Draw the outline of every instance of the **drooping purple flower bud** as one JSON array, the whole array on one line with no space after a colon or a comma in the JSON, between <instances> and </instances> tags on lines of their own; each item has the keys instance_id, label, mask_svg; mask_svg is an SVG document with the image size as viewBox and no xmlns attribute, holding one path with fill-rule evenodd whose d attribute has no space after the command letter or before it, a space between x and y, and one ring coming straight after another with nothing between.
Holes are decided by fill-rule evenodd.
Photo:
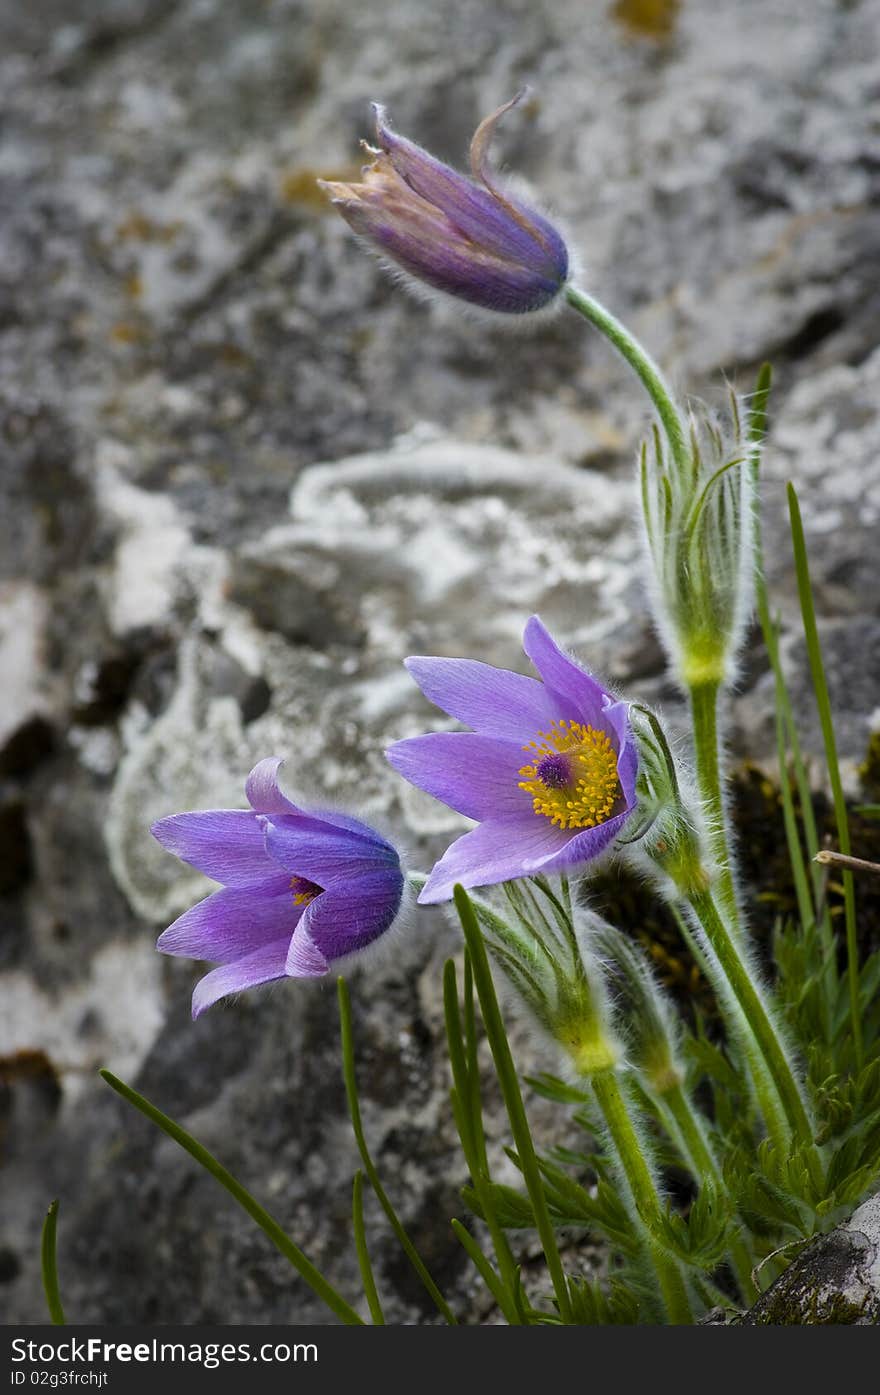
<instances>
[{"instance_id":1,"label":"drooping purple flower bud","mask_svg":"<svg viewBox=\"0 0 880 1395\"><path fill-rule=\"evenodd\" d=\"M499 186L488 164L488 150L498 119L524 96L523 91L481 122L469 147L472 179L454 170L390 129L382 106L374 104L379 149L365 146L374 159L363 171L363 183L320 182L349 224L376 249L422 283L488 310L509 314L531 313L549 305L561 292L569 276L569 254L560 233L540 213Z\"/></svg>"},{"instance_id":2,"label":"drooping purple flower bud","mask_svg":"<svg viewBox=\"0 0 880 1395\"><path fill-rule=\"evenodd\" d=\"M219 963L197 984L193 997L193 1017L229 993L285 977L310 978L328 974L331 964L360 952L389 931L401 908L405 879L396 850L379 833L356 818L334 811L303 811L284 795L278 784L279 758L266 758L255 767L245 784L250 810L206 810L174 815L155 822L151 831L163 847L221 884L221 888L179 917L158 939L160 951Z\"/></svg>"}]
</instances>

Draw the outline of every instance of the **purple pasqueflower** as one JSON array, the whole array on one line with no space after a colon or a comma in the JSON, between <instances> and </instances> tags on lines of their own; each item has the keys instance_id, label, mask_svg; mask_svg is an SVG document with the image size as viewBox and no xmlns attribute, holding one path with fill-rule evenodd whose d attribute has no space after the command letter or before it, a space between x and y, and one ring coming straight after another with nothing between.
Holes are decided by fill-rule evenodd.
<instances>
[{"instance_id":1,"label":"purple pasqueflower","mask_svg":"<svg viewBox=\"0 0 880 1395\"><path fill-rule=\"evenodd\" d=\"M378 832L355 818L331 810L301 810L283 794L278 784L279 757L259 761L245 783L250 810L205 810L172 815L153 824L151 832L165 848L221 884L221 888L180 916L160 937L157 946L162 952L216 962L220 965L199 981L193 995L193 1018L227 994L283 977L310 978L327 974L331 964L366 948L390 928L401 907L405 879L397 851Z\"/></svg>"},{"instance_id":2,"label":"purple pasqueflower","mask_svg":"<svg viewBox=\"0 0 880 1395\"><path fill-rule=\"evenodd\" d=\"M422 283L491 311L520 314L545 308L562 290L570 274L567 248L558 231L537 211L499 187L488 165L488 150L498 119L525 95L521 92L482 121L470 144L472 179L441 163L415 144L395 134L387 124L383 106L373 103L379 149L365 146L374 159L362 171L363 183L320 182L349 224L375 248Z\"/></svg>"},{"instance_id":3,"label":"purple pasqueflower","mask_svg":"<svg viewBox=\"0 0 880 1395\"><path fill-rule=\"evenodd\" d=\"M425 904L448 900L456 883L472 888L541 873L558 874L588 863L608 848L635 808L638 756L630 725L628 704L616 699L557 644L536 615L526 623L522 646L540 675L540 680L468 659L410 657L405 664L424 693L436 705L474 730L467 732L437 732L396 742L385 754L395 769L411 782L458 811L479 821L479 826L458 839L435 866L418 899Z\"/></svg>"}]
</instances>

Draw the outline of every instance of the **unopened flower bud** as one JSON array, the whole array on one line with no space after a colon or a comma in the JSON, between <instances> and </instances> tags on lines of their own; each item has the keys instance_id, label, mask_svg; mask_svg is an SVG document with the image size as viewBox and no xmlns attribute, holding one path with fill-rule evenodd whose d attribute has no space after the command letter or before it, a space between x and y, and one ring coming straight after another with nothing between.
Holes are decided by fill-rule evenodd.
<instances>
[{"instance_id":1,"label":"unopened flower bud","mask_svg":"<svg viewBox=\"0 0 880 1395\"><path fill-rule=\"evenodd\" d=\"M565 242L552 224L522 200L503 189L488 165L488 149L499 118L523 97L523 91L483 120L472 139L470 150L472 178L459 173L390 129L382 106L374 103L378 149L366 147L372 157L360 183L319 182L352 228L376 250L421 283L490 311L520 315L545 308L561 293L569 276L569 258Z\"/></svg>"}]
</instances>

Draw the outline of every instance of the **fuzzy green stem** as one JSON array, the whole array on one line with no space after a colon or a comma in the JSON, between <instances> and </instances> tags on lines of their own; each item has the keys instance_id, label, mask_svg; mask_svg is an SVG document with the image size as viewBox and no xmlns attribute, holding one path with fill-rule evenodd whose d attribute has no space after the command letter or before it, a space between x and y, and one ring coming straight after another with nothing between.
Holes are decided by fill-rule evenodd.
<instances>
[{"instance_id":1,"label":"fuzzy green stem","mask_svg":"<svg viewBox=\"0 0 880 1395\"><path fill-rule=\"evenodd\" d=\"M660 369L648 353L623 324L590 295L574 286L566 288L566 298L569 304L607 338L637 374L653 403L661 422L677 467L682 470L688 468L689 454L685 429L671 390Z\"/></svg>"},{"instance_id":2,"label":"fuzzy green stem","mask_svg":"<svg viewBox=\"0 0 880 1395\"><path fill-rule=\"evenodd\" d=\"M723 1176L706 1134L704 1125L688 1093L681 1084L675 1084L664 1092L660 1099L661 1104L667 1109L678 1130L684 1150L693 1174L697 1180L708 1179L713 1183L719 1194L723 1194L725 1187ZM759 1292L752 1278L753 1265L749 1250L741 1234L737 1233L730 1241L730 1258L744 1301L750 1305L758 1298Z\"/></svg>"},{"instance_id":3,"label":"fuzzy green stem","mask_svg":"<svg viewBox=\"0 0 880 1395\"><path fill-rule=\"evenodd\" d=\"M719 682L710 682L688 686L692 723L697 785L707 818L709 846L712 857L718 868L719 889L725 911L736 933L740 934L739 913L728 836L719 747L718 716Z\"/></svg>"},{"instance_id":4,"label":"fuzzy green stem","mask_svg":"<svg viewBox=\"0 0 880 1395\"><path fill-rule=\"evenodd\" d=\"M688 900L692 911L705 933L732 994L741 1009L777 1094L793 1137L802 1147L817 1197L821 1196L824 1180L824 1170L815 1139L815 1130L809 1118L802 1093L782 1042L762 997L710 892L691 890ZM763 1092L762 1081L756 1078L755 1083L760 1099ZM753 1058L749 1052L749 1061L754 1073Z\"/></svg>"},{"instance_id":5,"label":"fuzzy green stem","mask_svg":"<svg viewBox=\"0 0 880 1395\"><path fill-rule=\"evenodd\" d=\"M615 1072L608 1070L591 1076L592 1087L630 1191L635 1211L645 1232L645 1240L661 1291L669 1322L674 1325L692 1325L693 1317L683 1277L679 1266L652 1237L663 1210L653 1172L646 1159Z\"/></svg>"}]
</instances>

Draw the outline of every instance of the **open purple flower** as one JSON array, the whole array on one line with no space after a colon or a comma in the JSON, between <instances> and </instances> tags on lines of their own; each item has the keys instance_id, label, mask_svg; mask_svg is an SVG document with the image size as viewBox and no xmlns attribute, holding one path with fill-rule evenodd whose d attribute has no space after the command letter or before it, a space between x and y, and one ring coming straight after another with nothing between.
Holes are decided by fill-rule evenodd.
<instances>
[{"instance_id":1,"label":"open purple flower","mask_svg":"<svg viewBox=\"0 0 880 1395\"><path fill-rule=\"evenodd\" d=\"M434 868L418 899L425 904L448 900L456 883L472 888L541 873L558 874L590 862L608 848L634 810L638 758L625 702L619 701L558 646L536 615L525 626L523 646L543 681L471 660L414 656L405 664L429 700L474 730L464 733L434 733L396 742L386 753L391 764L409 781L460 812L479 821L479 826L458 839Z\"/></svg>"},{"instance_id":2,"label":"open purple flower","mask_svg":"<svg viewBox=\"0 0 880 1395\"><path fill-rule=\"evenodd\" d=\"M164 847L223 886L177 919L157 940L161 952L207 960L220 964L198 982L193 997L194 1018L222 996L283 977L310 978L327 974L331 964L366 948L390 928L401 907L405 879L396 850L379 833L357 819L335 811L302 811L283 794L278 783L279 758L265 758L253 769L245 784L251 810L206 810L172 815L153 824L152 833Z\"/></svg>"},{"instance_id":3,"label":"open purple flower","mask_svg":"<svg viewBox=\"0 0 880 1395\"><path fill-rule=\"evenodd\" d=\"M363 171L363 183L320 182L349 224L380 252L423 283L488 310L518 314L535 311L548 305L564 287L569 275L568 249L558 231L534 209L499 188L488 166L488 150L498 119L523 96L522 92L482 121L469 147L473 180L436 160L417 145L395 134L388 126L382 106L374 104L379 150L366 147L374 159Z\"/></svg>"}]
</instances>

